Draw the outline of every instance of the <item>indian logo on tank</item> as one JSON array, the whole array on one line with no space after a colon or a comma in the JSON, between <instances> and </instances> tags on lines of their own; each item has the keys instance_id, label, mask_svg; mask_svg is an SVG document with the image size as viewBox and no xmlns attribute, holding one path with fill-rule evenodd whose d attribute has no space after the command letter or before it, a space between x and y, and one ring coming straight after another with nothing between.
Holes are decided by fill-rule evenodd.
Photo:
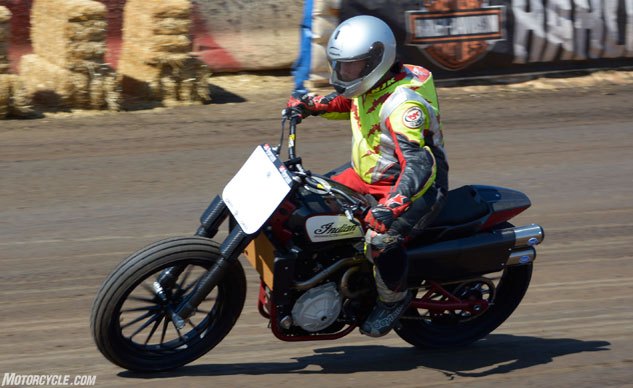
<instances>
[{"instance_id":1,"label":"indian logo on tank","mask_svg":"<svg viewBox=\"0 0 633 388\"><path fill-rule=\"evenodd\" d=\"M490 6L486 0L423 0L422 9L413 11L406 11L407 44L420 46L422 51L429 59L442 68L454 71L463 69L483 58L496 41L504 40L505 6Z\"/></svg>"},{"instance_id":2,"label":"indian logo on tank","mask_svg":"<svg viewBox=\"0 0 633 388\"><path fill-rule=\"evenodd\" d=\"M348 217L341 215L328 215L326 216L316 216L309 218L306 222L306 228L308 236L312 242L330 241L334 240L354 238L359 238L363 236L362 232L359 226L349 221Z\"/></svg>"}]
</instances>

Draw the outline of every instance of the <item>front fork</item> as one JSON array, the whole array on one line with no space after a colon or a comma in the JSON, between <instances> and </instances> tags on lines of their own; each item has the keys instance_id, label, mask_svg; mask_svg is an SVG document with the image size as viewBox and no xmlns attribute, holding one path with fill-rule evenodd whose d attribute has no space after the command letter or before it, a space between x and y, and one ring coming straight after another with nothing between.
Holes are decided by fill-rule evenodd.
<instances>
[{"instance_id":1,"label":"front fork","mask_svg":"<svg viewBox=\"0 0 633 388\"><path fill-rule=\"evenodd\" d=\"M191 293L175 310L174 323L180 328L184 326L186 319L196 311L197 307L218 284L233 261L237 259L241 253L254 237L245 233L239 225L235 225L228 236L220 246L220 257L212 267L207 271L196 285ZM196 232L196 236L211 238L217 233L219 227L229 215L229 210L220 196L216 196L201 217L201 224ZM177 279L182 273L186 266L175 266L167 268L158 276L157 281L163 289L170 289L174 286Z\"/></svg>"}]
</instances>

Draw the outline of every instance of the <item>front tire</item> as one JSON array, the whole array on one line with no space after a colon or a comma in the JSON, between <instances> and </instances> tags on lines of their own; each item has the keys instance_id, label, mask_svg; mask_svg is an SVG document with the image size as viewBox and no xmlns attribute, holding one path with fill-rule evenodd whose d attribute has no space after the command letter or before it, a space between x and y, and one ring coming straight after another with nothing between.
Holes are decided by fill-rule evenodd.
<instances>
[{"instance_id":1,"label":"front tire","mask_svg":"<svg viewBox=\"0 0 633 388\"><path fill-rule=\"evenodd\" d=\"M105 281L94 302L91 315L91 329L94 340L101 353L109 360L122 368L142 372L156 372L180 367L200 357L216 346L230 332L242 310L246 293L246 281L242 265L236 260L231 264L222 280L199 306L195 314L184 321L186 325L179 329L173 321L171 314L179 303L189 295L199 279L220 257L217 244L209 239L198 237L184 237L160 241L133 254L118 265ZM178 266L184 268L171 289L164 289L162 295L156 291L156 278L165 269Z\"/></svg>"},{"instance_id":2,"label":"front tire","mask_svg":"<svg viewBox=\"0 0 633 388\"><path fill-rule=\"evenodd\" d=\"M496 295L491 306L483 314L467 319L462 319L458 316L447 316L446 319L428 318L423 312L411 307L404 315L404 319L400 320L401 326L396 329L396 333L407 342L419 348L443 348L464 346L485 337L505 321L513 312L520 303L528 288L531 279L532 269L532 264L508 267L504 271L496 291Z\"/></svg>"}]
</instances>

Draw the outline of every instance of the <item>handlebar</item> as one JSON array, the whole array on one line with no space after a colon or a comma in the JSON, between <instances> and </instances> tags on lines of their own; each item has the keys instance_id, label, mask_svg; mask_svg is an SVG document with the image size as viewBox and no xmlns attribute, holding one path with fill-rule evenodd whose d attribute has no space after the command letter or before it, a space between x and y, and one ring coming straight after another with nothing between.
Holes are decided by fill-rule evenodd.
<instances>
[{"instance_id":1,"label":"handlebar","mask_svg":"<svg viewBox=\"0 0 633 388\"><path fill-rule=\"evenodd\" d=\"M288 154L289 160L285 162L286 166L302 179L303 183L317 189L324 190L324 187L311 176L311 172L303 167L301 158L296 156L296 136L297 126L302 120L301 116L296 112L284 110L282 115L281 136L279 144L276 148L275 152L279 155L283 141L286 122L289 122L288 149ZM363 213L367 210L363 206L362 202L352 197L345 192L334 187L329 187L327 191L339 204L350 221L357 224L353 213L359 210Z\"/></svg>"},{"instance_id":2,"label":"handlebar","mask_svg":"<svg viewBox=\"0 0 633 388\"><path fill-rule=\"evenodd\" d=\"M296 159L296 154L295 150L296 146L295 144L296 134L296 129L297 125L300 121L299 116L294 116L290 118L289 130L288 145L288 149L289 159Z\"/></svg>"},{"instance_id":3,"label":"handlebar","mask_svg":"<svg viewBox=\"0 0 633 388\"><path fill-rule=\"evenodd\" d=\"M301 158L296 156L296 132L297 124L301 122L301 118L300 115L291 113L287 114L284 110L282 121L280 142L277 148L276 152L279 156L282 142L283 143L284 132L286 121L289 121L288 150L288 156L289 160L285 163L289 168L294 166L301 175L309 176L310 172L304 169L301 163Z\"/></svg>"}]
</instances>

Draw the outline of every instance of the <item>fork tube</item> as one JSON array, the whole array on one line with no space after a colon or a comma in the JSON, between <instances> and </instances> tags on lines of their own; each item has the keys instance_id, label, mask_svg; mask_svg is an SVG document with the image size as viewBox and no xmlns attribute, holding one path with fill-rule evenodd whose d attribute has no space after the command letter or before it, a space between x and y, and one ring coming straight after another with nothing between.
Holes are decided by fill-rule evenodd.
<instances>
[{"instance_id":1,"label":"fork tube","mask_svg":"<svg viewBox=\"0 0 633 388\"><path fill-rule=\"evenodd\" d=\"M217 262L205 273L196 286L190 297L180 306L176 312L180 318L186 319L195 311L197 307L217 285L223 277L226 271L239 256L255 235L246 234L238 224L231 232L220 248L220 256Z\"/></svg>"},{"instance_id":2,"label":"fork tube","mask_svg":"<svg viewBox=\"0 0 633 388\"><path fill-rule=\"evenodd\" d=\"M229 214L228 208L220 196L217 195L202 215L200 219L200 226L195 234L198 236L210 238L214 237L218 230L220 225L222 224Z\"/></svg>"},{"instance_id":3,"label":"fork tube","mask_svg":"<svg viewBox=\"0 0 633 388\"><path fill-rule=\"evenodd\" d=\"M219 195L214 198L200 218L200 225L195 234L197 236L211 238L216 234L220 226L228 216L229 211L226 205ZM187 266L175 266L164 269L157 278L157 280L163 289L171 289L174 285L176 280L182 273Z\"/></svg>"},{"instance_id":4,"label":"fork tube","mask_svg":"<svg viewBox=\"0 0 633 388\"><path fill-rule=\"evenodd\" d=\"M161 287L161 288L169 290L173 288L179 276L185 271L186 265L180 265L176 266L167 268L161 272L157 279Z\"/></svg>"}]
</instances>

